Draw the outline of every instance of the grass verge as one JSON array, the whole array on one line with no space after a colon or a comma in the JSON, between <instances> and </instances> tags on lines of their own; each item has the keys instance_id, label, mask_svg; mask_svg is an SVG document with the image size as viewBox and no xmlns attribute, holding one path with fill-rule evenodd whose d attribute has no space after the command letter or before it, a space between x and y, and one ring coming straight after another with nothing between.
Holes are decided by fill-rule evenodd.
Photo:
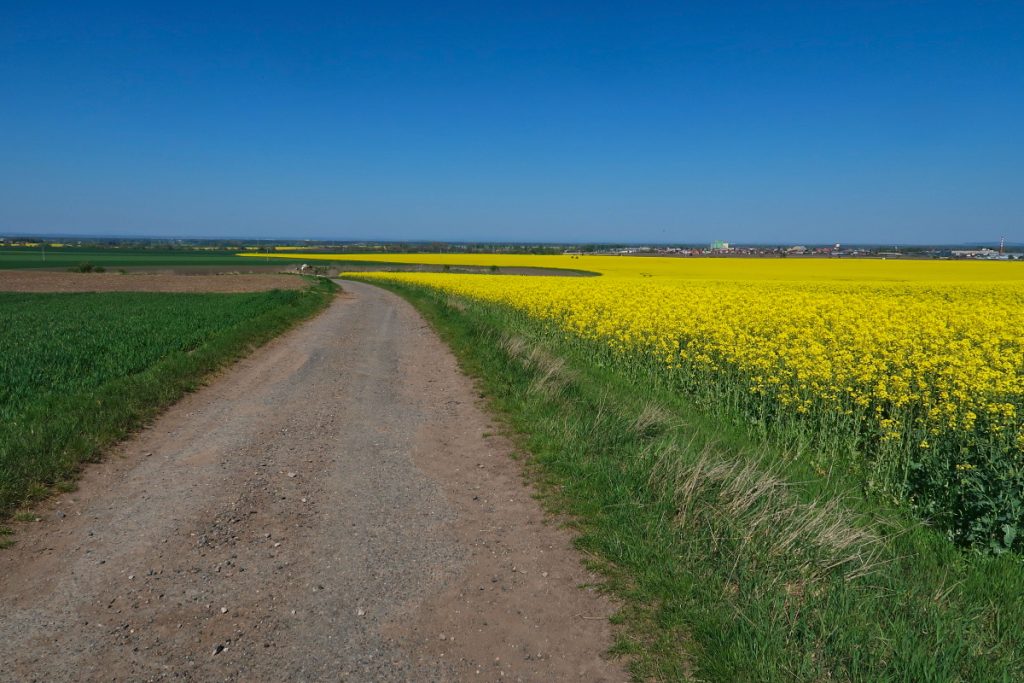
<instances>
[{"instance_id":1,"label":"grass verge","mask_svg":"<svg viewBox=\"0 0 1024 683\"><path fill-rule=\"evenodd\" d=\"M211 372L238 358L327 306L338 287L332 282L318 278L307 289L239 294L171 294L135 293L67 294L0 294L0 453L0 517L10 514L19 504L42 498L56 490L69 490L81 462L95 459L107 448L194 388Z\"/></svg>"},{"instance_id":2,"label":"grass verge","mask_svg":"<svg viewBox=\"0 0 1024 683\"><path fill-rule=\"evenodd\" d=\"M577 341L570 342L516 312L408 286L387 284L419 309L453 349L465 370L479 379L490 400L534 458L532 469L549 509L569 515L579 534L577 544L607 578L606 588L622 601L615 652L627 656L636 680L775 681L1024 681L1024 655L1019 634L1024 630L1024 568L1016 555L990 556L956 550L947 539L896 509L865 497L855 482L814 473L805 462L718 412L709 416L663 386L594 362L600 356Z\"/></svg>"}]
</instances>

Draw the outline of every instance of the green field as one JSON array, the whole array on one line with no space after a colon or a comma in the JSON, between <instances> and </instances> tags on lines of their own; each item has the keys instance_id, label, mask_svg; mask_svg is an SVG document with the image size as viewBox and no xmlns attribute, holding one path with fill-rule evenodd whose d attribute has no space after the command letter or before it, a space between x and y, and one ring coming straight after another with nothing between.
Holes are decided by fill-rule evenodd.
<instances>
[{"instance_id":1,"label":"green field","mask_svg":"<svg viewBox=\"0 0 1024 683\"><path fill-rule=\"evenodd\" d=\"M156 249L46 248L45 253L39 248L18 247L14 248L0 248L0 270L33 268L48 269L73 269L85 262L109 270L124 268L225 268L242 271L267 267L283 270L297 267L304 260L296 258L284 259L280 252L268 258L248 252L226 250L212 251L181 249L176 250ZM396 269L396 263L386 260L376 261L360 258L350 259L352 254L340 253L327 256L320 254L309 258L311 265L351 267L355 268L378 267L382 270ZM456 272L492 272L487 265L476 267L455 267ZM590 271L566 268L560 268L551 272L567 271L587 275L596 275Z\"/></svg>"},{"instance_id":2,"label":"green field","mask_svg":"<svg viewBox=\"0 0 1024 683\"><path fill-rule=\"evenodd\" d=\"M1024 565L1018 555L963 551L900 508L866 495L856 479L818 476L805 462L721 410L710 411L686 399L657 378L624 371L597 345L568 338L512 309L409 286L385 283L417 306L453 347L464 369L478 377L491 402L507 420L510 433L531 456L530 468L549 508L568 515L579 534L577 543L621 604L616 652L629 657L635 680L789 681L1024 681Z\"/></svg>"},{"instance_id":3,"label":"green field","mask_svg":"<svg viewBox=\"0 0 1024 683\"><path fill-rule=\"evenodd\" d=\"M81 263L86 262L112 270L119 268L222 267L229 266L241 270L267 265L264 259L242 259L231 251L120 249L106 249L48 248L44 251L38 248L21 247L0 249L0 269L44 268L57 269L74 267Z\"/></svg>"},{"instance_id":4,"label":"green field","mask_svg":"<svg viewBox=\"0 0 1024 683\"><path fill-rule=\"evenodd\" d=\"M308 289L237 294L90 293L32 294L0 293L0 516L23 502L41 496L75 475L79 462L96 457L105 448L198 384L206 374L323 308L337 289L330 281L319 280Z\"/></svg>"}]
</instances>

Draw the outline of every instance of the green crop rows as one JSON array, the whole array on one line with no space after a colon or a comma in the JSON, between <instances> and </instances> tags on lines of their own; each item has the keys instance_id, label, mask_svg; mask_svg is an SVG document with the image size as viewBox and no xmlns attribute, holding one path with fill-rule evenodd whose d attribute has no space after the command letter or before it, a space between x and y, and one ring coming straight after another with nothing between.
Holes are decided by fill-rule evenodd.
<instances>
[{"instance_id":1,"label":"green crop rows","mask_svg":"<svg viewBox=\"0 0 1024 683\"><path fill-rule=\"evenodd\" d=\"M0 515L72 476L81 460L95 457L101 450L194 386L205 374L325 306L335 288L330 282L322 282L306 290L235 294L88 293L72 294L26 294L0 293Z\"/></svg>"},{"instance_id":2,"label":"green crop rows","mask_svg":"<svg viewBox=\"0 0 1024 683\"><path fill-rule=\"evenodd\" d=\"M57 248L42 250L38 248L9 248L0 250L0 269L46 268L59 270L73 268L84 261L111 270L122 268L160 268L229 267L240 270L247 270L254 267L269 265L264 259L243 259L230 251L115 249L85 248Z\"/></svg>"}]
</instances>

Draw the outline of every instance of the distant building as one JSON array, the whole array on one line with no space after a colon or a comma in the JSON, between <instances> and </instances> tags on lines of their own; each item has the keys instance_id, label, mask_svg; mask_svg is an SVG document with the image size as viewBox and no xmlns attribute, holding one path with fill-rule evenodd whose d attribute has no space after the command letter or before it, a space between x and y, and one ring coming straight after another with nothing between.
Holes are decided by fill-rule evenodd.
<instances>
[{"instance_id":1,"label":"distant building","mask_svg":"<svg viewBox=\"0 0 1024 683\"><path fill-rule=\"evenodd\" d=\"M971 250L953 250L951 253L954 258L983 259L998 259L1000 256L1000 252L989 248L981 248L983 249Z\"/></svg>"},{"instance_id":2,"label":"distant building","mask_svg":"<svg viewBox=\"0 0 1024 683\"><path fill-rule=\"evenodd\" d=\"M710 248L713 251L725 251L730 249L730 243L723 241L715 241L711 243Z\"/></svg>"}]
</instances>

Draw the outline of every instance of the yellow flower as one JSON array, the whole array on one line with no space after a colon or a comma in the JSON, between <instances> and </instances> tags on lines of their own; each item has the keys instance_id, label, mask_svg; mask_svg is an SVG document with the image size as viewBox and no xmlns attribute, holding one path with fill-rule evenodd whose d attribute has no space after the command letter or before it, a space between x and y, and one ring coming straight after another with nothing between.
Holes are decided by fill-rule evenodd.
<instances>
[{"instance_id":1,"label":"yellow flower","mask_svg":"<svg viewBox=\"0 0 1024 683\"><path fill-rule=\"evenodd\" d=\"M871 435L887 448L914 443L912 435L925 433L929 438L917 441L921 450L993 439L1024 452L1024 376L1024 271L1013 264L925 261L697 259L613 257L449 254L345 255L344 259L461 265L569 268L599 272L603 276L586 278L437 273L353 273L357 277L418 284L457 296L503 305L549 324L569 338L597 342L622 363L657 362L663 372L686 378L686 385L715 396L727 391L809 421L844 415L841 428ZM331 255L290 253L275 255L312 259Z\"/></svg>"}]
</instances>

